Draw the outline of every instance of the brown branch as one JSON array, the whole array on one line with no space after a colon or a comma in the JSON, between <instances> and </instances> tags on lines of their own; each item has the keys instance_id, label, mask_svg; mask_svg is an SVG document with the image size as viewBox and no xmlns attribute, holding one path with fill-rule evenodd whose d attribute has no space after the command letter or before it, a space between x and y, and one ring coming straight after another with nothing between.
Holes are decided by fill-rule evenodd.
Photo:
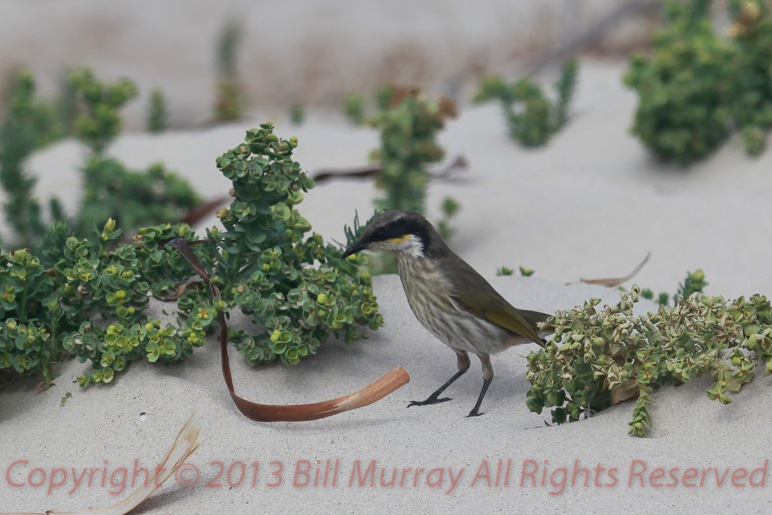
<instances>
[{"instance_id":1,"label":"brown branch","mask_svg":"<svg viewBox=\"0 0 772 515\"><path fill-rule=\"evenodd\" d=\"M193 207L180 221L180 223L184 223L190 226L194 226L203 219L213 213L221 205L230 200L230 196L220 196L203 204Z\"/></svg>"},{"instance_id":2,"label":"brown branch","mask_svg":"<svg viewBox=\"0 0 772 515\"><path fill-rule=\"evenodd\" d=\"M312 178L317 183L323 182L334 179L350 178L363 179L376 176L383 171L382 165L374 165L372 166L355 167L350 169L319 170ZM449 179L455 172L468 169L468 164L464 156L458 155L454 160L444 167L434 172L430 172L430 176L436 180L442 180Z\"/></svg>"}]
</instances>

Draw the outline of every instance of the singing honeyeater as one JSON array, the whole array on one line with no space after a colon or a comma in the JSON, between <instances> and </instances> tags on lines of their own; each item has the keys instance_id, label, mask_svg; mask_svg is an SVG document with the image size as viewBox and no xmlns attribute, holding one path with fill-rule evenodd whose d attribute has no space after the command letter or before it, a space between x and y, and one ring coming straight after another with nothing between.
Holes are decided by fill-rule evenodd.
<instances>
[{"instance_id":1,"label":"singing honeyeater","mask_svg":"<svg viewBox=\"0 0 772 515\"><path fill-rule=\"evenodd\" d=\"M481 361L484 380L479 397L469 416L478 416L481 404L494 374L489 356L512 346L533 341L543 345L536 324L547 319L548 314L517 309L508 302L474 269L450 250L433 226L418 212L393 210L381 213L368 224L360 239L343 253L342 259L362 250L376 250L394 253L398 261L399 273L410 307L421 324L456 353L458 370L449 380L422 402L413 401L408 406L433 404L451 400L438 397L443 391L468 370L470 363L468 353L475 353Z\"/></svg>"}]
</instances>

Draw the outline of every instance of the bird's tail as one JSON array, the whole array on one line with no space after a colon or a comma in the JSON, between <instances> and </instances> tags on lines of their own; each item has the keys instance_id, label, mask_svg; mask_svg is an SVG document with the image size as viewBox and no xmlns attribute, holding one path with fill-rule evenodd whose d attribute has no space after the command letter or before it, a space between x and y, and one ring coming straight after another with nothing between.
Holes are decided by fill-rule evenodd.
<instances>
[{"instance_id":1,"label":"bird's tail","mask_svg":"<svg viewBox=\"0 0 772 515\"><path fill-rule=\"evenodd\" d=\"M550 334L553 332L552 328L545 328L539 329L539 324L544 322L552 315L535 311L523 310L519 310L524 319L534 328L540 337ZM542 343L537 342L543 347L545 346L547 342L544 338L540 338Z\"/></svg>"}]
</instances>

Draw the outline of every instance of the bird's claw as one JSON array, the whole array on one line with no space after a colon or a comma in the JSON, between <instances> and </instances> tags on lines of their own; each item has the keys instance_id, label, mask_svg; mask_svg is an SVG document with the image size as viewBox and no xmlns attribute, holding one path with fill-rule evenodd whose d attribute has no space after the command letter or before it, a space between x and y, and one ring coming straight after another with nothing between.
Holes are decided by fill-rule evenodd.
<instances>
[{"instance_id":1,"label":"bird's claw","mask_svg":"<svg viewBox=\"0 0 772 515\"><path fill-rule=\"evenodd\" d=\"M452 400L451 398L441 398L437 399L437 398L432 399L431 397L423 401L412 401L408 404L407 408L414 406L422 406L427 405L436 404Z\"/></svg>"},{"instance_id":2,"label":"bird's claw","mask_svg":"<svg viewBox=\"0 0 772 515\"><path fill-rule=\"evenodd\" d=\"M477 417L483 415L484 413L473 409L467 416L466 418Z\"/></svg>"}]
</instances>

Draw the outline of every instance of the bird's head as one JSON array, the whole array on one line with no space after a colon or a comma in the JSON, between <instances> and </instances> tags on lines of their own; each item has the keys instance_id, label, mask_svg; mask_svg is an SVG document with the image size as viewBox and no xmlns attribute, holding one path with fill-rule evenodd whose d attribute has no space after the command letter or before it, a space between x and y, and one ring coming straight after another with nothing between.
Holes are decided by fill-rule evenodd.
<instances>
[{"instance_id":1,"label":"bird's head","mask_svg":"<svg viewBox=\"0 0 772 515\"><path fill-rule=\"evenodd\" d=\"M382 213L375 217L368 225L359 240L348 248L343 254L341 260L362 250L373 250L386 251L413 257L440 257L449 251L443 240L431 224L418 212L410 211L390 210Z\"/></svg>"}]
</instances>

